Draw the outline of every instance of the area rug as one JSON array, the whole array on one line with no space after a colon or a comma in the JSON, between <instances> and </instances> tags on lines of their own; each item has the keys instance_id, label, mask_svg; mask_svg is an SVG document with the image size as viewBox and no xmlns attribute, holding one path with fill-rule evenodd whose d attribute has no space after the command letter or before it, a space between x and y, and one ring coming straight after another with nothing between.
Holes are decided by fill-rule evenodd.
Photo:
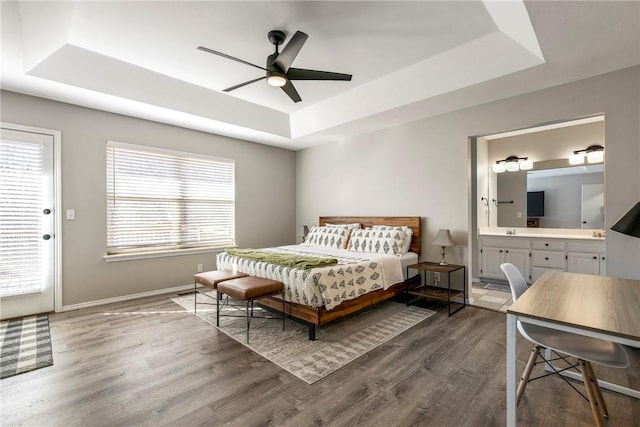
<instances>
[{"instance_id":1,"label":"area rug","mask_svg":"<svg viewBox=\"0 0 640 427\"><path fill-rule=\"evenodd\" d=\"M38 315L0 322L0 379L52 365L53 361L48 315Z\"/></svg>"},{"instance_id":2,"label":"area rug","mask_svg":"<svg viewBox=\"0 0 640 427\"><path fill-rule=\"evenodd\" d=\"M392 301L385 301L367 309L317 328L315 341L308 340L308 326L287 318L284 333L282 329L282 321L270 319L253 319L251 323L249 344L246 343L246 319L241 317L221 317L219 330L307 383L312 384L344 366L436 313L433 311ZM215 301L204 295L198 294L198 308L196 316L215 327L216 321ZM175 298L172 300L192 313L194 306L194 295L190 294ZM255 315L274 315L266 310L260 309L255 311ZM233 308L225 308L224 313L232 313ZM205 305L200 302L213 302L213 305ZM244 309L238 309L240 314L244 315Z\"/></svg>"}]
</instances>

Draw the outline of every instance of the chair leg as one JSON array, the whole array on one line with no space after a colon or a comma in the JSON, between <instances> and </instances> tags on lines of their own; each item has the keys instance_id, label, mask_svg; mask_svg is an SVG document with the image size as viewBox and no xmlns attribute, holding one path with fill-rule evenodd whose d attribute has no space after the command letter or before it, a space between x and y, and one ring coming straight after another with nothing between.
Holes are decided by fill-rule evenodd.
<instances>
[{"instance_id":1,"label":"chair leg","mask_svg":"<svg viewBox=\"0 0 640 427\"><path fill-rule=\"evenodd\" d=\"M542 348L539 346L535 346L532 350L526 366L517 389L517 396L516 405L518 405L520 401L530 377L533 368Z\"/></svg>"},{"instance_id":2,"label":"chair leg","mask_svg":"<svg viewBox=\"0 0 640 427\"><path fill-rule=\"evenodd\" d=\"M587 374L590 381L596 397L598 401L602 415L606 418L609 416L607 407L604 400L598 381L596 374L591 363L585 360L585 364L588 370ZM585 376L585 372L583 372L583 379L588 378Z\"/></svg>"},{"instance_id":3,"label":"chair leg","mask_svg":"<svg viewBox=\"0 0 640 427\"><path fill-rule=\"evenodd\" d=\"M580 359L579 362L583 375L585 388L590 405L593 416L597 427L603 427L602 417L598 402L594 388L594 384L589 380L589 369L588 364L590 363Z\"/></svg>"}]
</instances>

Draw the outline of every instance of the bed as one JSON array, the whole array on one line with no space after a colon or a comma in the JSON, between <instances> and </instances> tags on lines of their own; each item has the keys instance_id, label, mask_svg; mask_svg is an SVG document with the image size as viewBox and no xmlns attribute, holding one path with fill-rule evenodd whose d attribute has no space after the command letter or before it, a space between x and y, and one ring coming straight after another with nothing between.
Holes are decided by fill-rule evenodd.
<instances>
[{"instance_id":1,"label":"bed","mask_svg":"<svg viewBox=\"0 0 640 427\"><path fill-rule=\"evenodd\" d=\"M313 227L304 244L261 249L277 256L291 254L309 259L320 257L333 260L337 264L306 269L277 265L264 261L246 258L232 251L220 253L217 257L217 269L235 269L250 275L282 281L285 285L286 315L304 323L309 326L309 339L314 340L317 327L395 296L403 291L407 272L406 265L418 262L421 243L421 217L332 217L319 217L319 227ZM278 311L282 311L282 300L276 296L257 301L263 305Z\"/></svg>"}]
</instances>

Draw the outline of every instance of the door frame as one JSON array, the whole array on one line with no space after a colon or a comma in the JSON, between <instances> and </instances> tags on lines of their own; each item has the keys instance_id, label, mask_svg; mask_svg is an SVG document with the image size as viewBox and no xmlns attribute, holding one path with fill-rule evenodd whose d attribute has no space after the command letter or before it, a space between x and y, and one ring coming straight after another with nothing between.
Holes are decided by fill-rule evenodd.
<instances>
[{"instance_id":1,"label":"door frame","mask_svg":"<svg viewBox=\"0 0 640 427\"><path fill-rule=\"evenodd\" d=\"M61 201L62 197L61 182L61 131L5 122L0 122L0 127L7 129L12 130L49 135L53 137L53 180L54 184L53 193L53 209L56 214L54 220L53 230L54 236L54 272L53 276L54 302L54 308L55 312L61 312L63 307L62 302L62 205Z\"/></svg>"}]
</instances>

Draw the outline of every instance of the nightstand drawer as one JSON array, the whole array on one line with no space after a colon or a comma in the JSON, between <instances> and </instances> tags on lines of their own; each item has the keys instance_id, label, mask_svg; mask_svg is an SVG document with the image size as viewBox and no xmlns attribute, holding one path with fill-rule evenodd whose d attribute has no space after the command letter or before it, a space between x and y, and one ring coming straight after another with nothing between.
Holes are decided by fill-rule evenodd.
<instances>
[{"instance_id":1,"label":"nightstand drawer","mask_svg":"<svg viewBox=\"0 0 640 427\"><path fill-rule=\"evenodd\" d=\"M565 268L565 256L564 252L556 251L532 251L532 265L534 266L554 268L563 269Z\"/></svg>"}]
</instances>

